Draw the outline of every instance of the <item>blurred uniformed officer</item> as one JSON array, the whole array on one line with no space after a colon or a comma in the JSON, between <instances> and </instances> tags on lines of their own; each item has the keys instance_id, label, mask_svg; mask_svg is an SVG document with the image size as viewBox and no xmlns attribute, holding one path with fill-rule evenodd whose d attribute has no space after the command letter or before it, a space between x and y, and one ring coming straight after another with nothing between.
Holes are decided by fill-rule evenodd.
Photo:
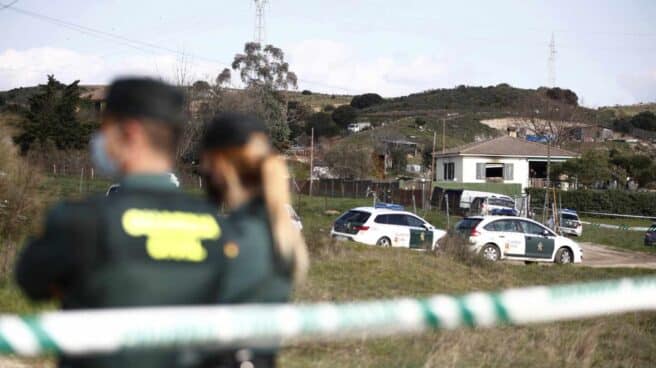
<instances>
[{"instance_id":1,"label":"blurred uniformed officer","mask_svg":"<svg viewBox=\"0 0 656 368\"><path fill-rule=\"evenodd\" d=\"M122 79L114 82L109 89L101 127L91 142L92 155L96 168L111 176L120 178L120 191L108 198L99 197L73 202L63 202L53 208L48 215L43 233L28 243L18 262L16 273L17 282L29 297L36 300L59 299L63 309L82 309L168 305L215 304L222 266L222 229L216 219L216 208L205 201L186 196L170 179L183 118L183 95L178 89L161 82L149 79ZM193 354L173 351L136 351L89 357L62 357L60 367L167 367L193 365Z\"/></svg>"},{"instance_id":2,"label":"blurred uniformed officer","mask_svg":"<svg viewBox=\"0 0 656 368\"><path fill-rule=\"evenodd\" d=\"M273 152L265 125L254 117L232 113L225 113L217 116L210 122L203 139L201 159L203 172L206 176L208 194L216 203L225 205L229 212L225 226L230 228L230 236L226 236L224 250L227 258L223 286L219 294L219 303L283 303L290 299L293 283L304 277L308 262L307 252L303 238L298 228L293 225L287 206L290 202L289 177L284 159ZM266 367L275 366L276 349L262 350L244 349L224 354L214 366L225 367Z\"/></svg>"}]
</instances>

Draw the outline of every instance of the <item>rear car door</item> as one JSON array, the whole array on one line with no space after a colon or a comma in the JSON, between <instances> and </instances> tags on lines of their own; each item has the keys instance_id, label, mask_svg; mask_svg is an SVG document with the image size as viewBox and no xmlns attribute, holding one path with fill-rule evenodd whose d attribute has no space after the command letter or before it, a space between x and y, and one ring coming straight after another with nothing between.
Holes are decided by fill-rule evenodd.
<instances>
[{"instance_id":1,"label":"rear car door","mask_svg":"<svg viewBox=\"0 0 656 368\"><path fill-rule=\"evenodd\" d=\"M397 247L409 247L410 235L410 229L407 224L406 216L402 214L388 214L388 220L389 224L387 225L388 229L386 232L388 232L392 242L392 246Z\"/></svg>"},{"instance_id":2,"label":"rear car door","mask_svg":"<svg viewBox=\"0 0 656 368\"><path fill-rule=\"evenodd\" d=\"M555 236L549 231L546 228L532 222L522 220L518 220L523 230L526 241L526 257L542 259L549 259L553 256L555 245ZM544 236L546 230L549 235Z\"/></svg>"},{"instance_id":3,"label":"rear car door","mask_svg":"<svg viewBox=\"0 0 656 368\"><path fill-rule=\"evenodd\" d=\"M509 257L524 257L525 251L525 238L521 228L516 220L508 219L500 219L485 225L484 229L490 232L492 239L499 247L503 255Z\"/></svg>"},{"instance_id":4,"label":"rear car door","mask_svg":"<svg viewBox=\"0 0 656 368\"><path fill-rule=\"evenodd\" d=\"M415 249L431 249L433 241L433 232L428 230L427 224L423 221L416 217L410 215L406 215L406 221L410 231L409 247Z\"/></svg>"},{"instance_id":5,"label":"rear car door","mask_svg":"<svg viewBox=\"0 0 656 368\"><path fill-rule=\"evenodd\" d=\"M340 233L354 235L358 233L358 227L366 223L371 215L369 212L354 210L350 210L335 221L334 226L334 231Z\"/></svg>"}]
</instances>

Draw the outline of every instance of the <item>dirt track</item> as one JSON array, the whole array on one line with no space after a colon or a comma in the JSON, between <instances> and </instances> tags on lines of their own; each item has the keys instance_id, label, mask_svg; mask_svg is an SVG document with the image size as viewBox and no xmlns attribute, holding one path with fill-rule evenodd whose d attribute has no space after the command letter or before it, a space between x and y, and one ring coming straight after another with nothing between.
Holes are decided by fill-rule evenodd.
<instances>
[{"instance_id":1,"label":"dirt track","mask_svg":"<svg viewBox=\"0 0 656 368\"><path fill-rule=\"evenodd\" d=\"M590 243L579 243L583 251L583 259L582 266L595 267L631 267L656 269L656 254L649 254L641 252L624 251L611 248L601 245Z\"/></svg>"}]
</instances>

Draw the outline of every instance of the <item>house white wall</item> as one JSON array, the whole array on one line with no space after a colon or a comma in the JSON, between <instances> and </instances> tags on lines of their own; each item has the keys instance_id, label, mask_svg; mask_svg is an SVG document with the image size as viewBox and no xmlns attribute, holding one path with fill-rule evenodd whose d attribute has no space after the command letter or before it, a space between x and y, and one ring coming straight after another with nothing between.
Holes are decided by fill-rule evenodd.
<instances>
[{"instance_id":1,"label":"house white wall","mask_svg":"<svg viewBox=\"0 0 656 368\"><path fill-rule=\"evenodd\" d=\"M503 164L513 164L513 172L512 179L504 180L503 183L510 184L520 184L523 189L529 186L529 160L525 158L478 157L472 156L454 156L456 157L436 158L436 180L440 181L444 181L444 163L454 162L455 166L455 175L454 182L465 183L485 183L486 179L477 179L477 164L481 163L484 164L494 163Z\"/></svg>"}]
</instances>

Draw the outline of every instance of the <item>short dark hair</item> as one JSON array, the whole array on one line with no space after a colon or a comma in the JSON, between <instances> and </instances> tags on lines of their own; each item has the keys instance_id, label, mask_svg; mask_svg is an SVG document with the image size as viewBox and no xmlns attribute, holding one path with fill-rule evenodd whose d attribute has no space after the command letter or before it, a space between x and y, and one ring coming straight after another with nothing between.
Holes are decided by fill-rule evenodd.
<instances>
[{"instance_id":1,"label":"short dark hair","mask_svg":"<svg viewBox=\"0 0 656 368\"><path fill-rule=\"evenodd\" d=\"M246 114L231 112L218 113L207 125L205 133L203 137L201 146L203 151L219 149L225 149L237 147L247 144L253 133L267 133L266 125L260 120L254 116Z\"/></svg>"},{"instance_id":2,"label":"short dark hair","mask_svg":"<svg viewBox=\"0 0 656 368\"><path fill-rule=\"evenodd\" d=\"M184 118L184 104L185 100L183 92L178 88L158 80L147 78L127 78L114 81L109 88L104 114L119 123L133 119L139 121L144 128L152 147L170 156L174 156L181 137Z\"/></svg>"},{"instance_id":3,"label":"short dark hair","mask_svg":"<svg viewBox=\"0 0 656 368\"><path fill-rule=\"evenodd\" d=\"M157 80L146 78L129 78L116 80L110 85L106 100L106 112L116 117L150 119L157 122L170 125L181 125L184 120L184 110L185 100L183 92L178 88Z\"/></svg>"},{"instance_id":4,"label":"short dark hair","mask_svg":"<svg viewBox=\"0 0 656 368\"><path fill-rule=\"evenodd\" d=\"M181 139L182 133L181 127L177 126L162 126L162 124L147 120L143 120L141 123L150 142L152 148L168 155L174 157Z\"/></svg>"}]
</instances>

